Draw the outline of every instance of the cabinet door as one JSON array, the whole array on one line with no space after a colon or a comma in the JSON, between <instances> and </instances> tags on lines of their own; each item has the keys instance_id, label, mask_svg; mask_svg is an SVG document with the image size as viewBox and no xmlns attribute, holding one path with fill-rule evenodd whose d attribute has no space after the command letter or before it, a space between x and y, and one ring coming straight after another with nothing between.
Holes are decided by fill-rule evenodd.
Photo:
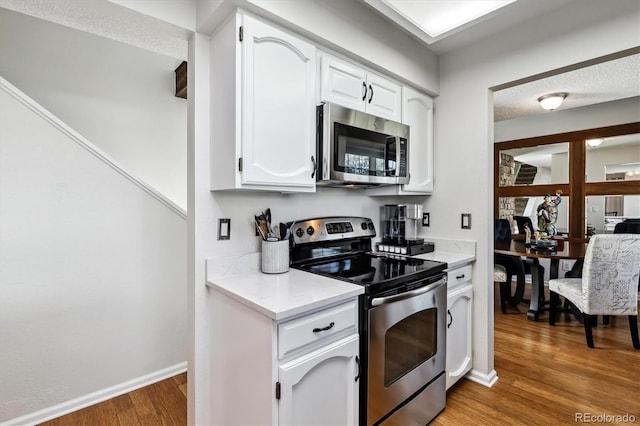
<instances>
[{"instance_id":1,"label":"cabinet door","mask_svg":"<svg viewBox=\"0 0 640 426\"><path fill-rule=\"evenodd\" d=\"M472 285L460 287L460 288L450 293L447 300L448 309L446 353L446 385L447 389L463 376L472 368Z\"/></svg>"},{"instance_id":2,"label":"cabinet door","mask_svg":"<svg viewBox=\"0 0 640 426\"><path fill-rule=\"evenodd\" d=\"M373 115L395 121L400 122L402 118L401 113L401 106L402 94L400 85L374 74L367 74L367 85L366 112Z\"/></svg>"},{"instance_id":3,"label":"cabinet door","mask_svg":"<svg viewBox=\"0 0 640 426\"><path fill-rule=\"evenodd\" d=\"M402 187L403 191L430 194L433 190L433 99L408 87L403 87L403 93L402 122L410 126L409 159L410 182Z\"/></svg>"},{"instance_id":4,"label":"cabinet door","mask_svg":"<svg viewBox=\"0 0 640 426\"><path fill-rule=\"evenodd\" d=\"M359 351L359 335L353 335L281 365L279 369L279 379L281 386L281 397L279 403L279 425L358 425L358 390L359 382L355 379L360 373L357 359Z\"/></svg>"},{"instance_id":5,"label":"cabinet door","mask_svg":"<svg viewBox=\"0 0 640 426\"><path fill-rule=\"evenodd\" d=\"M347 63L329 55L324 54L321 59L321 101L332 102L342 106L365 112L365 99L367 99L368 90L366 82L366 74L364 70Z\"/></svg>"},{"instance_id":6,"label":"cabinet door","mask_svg":"<svg viewBox=\"0 0 640 426\"><path fill-rule=\"evenodd\" d=\"M285 32L245 15L243 19L242 116L242 162L241 181L243 185L283 186L288 187L315 187L315 109L314 94L316 70L316 52L314 46L298 39Z\"/></svg>"}]
</instances>

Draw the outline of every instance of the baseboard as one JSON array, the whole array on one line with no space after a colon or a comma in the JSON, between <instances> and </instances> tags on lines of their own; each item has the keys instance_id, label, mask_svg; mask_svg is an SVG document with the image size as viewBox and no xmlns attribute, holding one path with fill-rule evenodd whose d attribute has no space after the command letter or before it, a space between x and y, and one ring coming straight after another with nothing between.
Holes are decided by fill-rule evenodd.
<instances>
[{"instance_id":1,"label":"baseboard","mask_svg":"<svg viewBox=\"0 0 640 426\"><path fill-rule=\"evenodd\" d=\"M480 373L479 371L473 369L464 377L469 380L480 384L487 387L491 387L497 382L498 378L496 371L492 370L489 374Z\"/></svg>"},{"instance_id":2,"label":"baseboard","mask_svg":"<svg viewBox=\"0 0 640 426\"><path fill-rule=\"evenodd\" d=\"M0 426L25 426L38 424L53 419L124 394L185 372L187 369L187 363L183 362L175 365L126 382L61 403L17 418L11 419L0 424Z\"/></svg>"}]
</instances>

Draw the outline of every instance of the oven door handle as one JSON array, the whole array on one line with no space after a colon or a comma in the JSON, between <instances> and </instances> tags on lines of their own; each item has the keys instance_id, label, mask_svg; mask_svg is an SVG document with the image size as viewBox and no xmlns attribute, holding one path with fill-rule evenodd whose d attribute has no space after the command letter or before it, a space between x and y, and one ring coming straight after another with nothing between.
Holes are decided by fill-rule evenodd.
<instances>
[{"instance_id":1,"label":"oven door handle","mask_svg":"<svg viewBox=\"0 0 640 426\"><path fill-rule=\"evenodd\" d=\"M398 294L390 296L378 298L372 298L371 303L372 307L374 307L394 302L403 300L423 294L432 290L442 285L446 284L446 280L444 278L436 282L420 288L403 293Z\"/></svg>"}]
</instances>

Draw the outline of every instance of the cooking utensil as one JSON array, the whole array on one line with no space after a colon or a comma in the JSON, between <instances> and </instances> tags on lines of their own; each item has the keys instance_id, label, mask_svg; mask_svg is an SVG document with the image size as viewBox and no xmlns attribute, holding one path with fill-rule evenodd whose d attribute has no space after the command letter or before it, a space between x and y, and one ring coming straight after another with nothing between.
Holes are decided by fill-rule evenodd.
<instances>
[{"instance_id":1,"label":"cooking utensil","mask_svg":"<svg viewBox=\"0 0 640 426\"><path fill-rule=\"evenodd\" d=\"M269 241L277 241L281 238L280 237L276 231L275 233L271 225L271 218L272 220L271 212L270 208L267 208L262 214L264 217L266 221L267 227L267 238L265 238Z\"/></svg>"},{"instance_id":2,"label":"cooking utensil","mask_svg":"<svg viewBox=\"0 0 640 426\"><path fill-rule=\"evenodd\" d=\"M266 219L263 213L260 215L254 215L255 220L258 231L264 240L266 240L269 236L269 227Z\"/></svg>"}]
</instances>

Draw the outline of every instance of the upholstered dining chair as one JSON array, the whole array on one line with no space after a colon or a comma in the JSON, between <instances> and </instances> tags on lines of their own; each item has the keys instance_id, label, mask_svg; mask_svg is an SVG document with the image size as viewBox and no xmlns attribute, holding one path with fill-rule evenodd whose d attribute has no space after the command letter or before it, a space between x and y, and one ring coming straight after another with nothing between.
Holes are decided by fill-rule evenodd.
<instances>
[{"instance_id":1,"label":"upholstered dining chair","mask_svg":"<svg viewBox=\"0 0 640 426\"><path fill-rule=\"evenodd\" d=\"M556 307L561 296L573 303L578 310L583 314L585 335L588 347L594 348L592 328L598 315L628 316L633 347L640 350L637 319L638 311L638 299L637 284L640 273L640 234L598 234L591 237L585 255L581 278L562 278L548 281L551 298L549 325L555 325Z\"/></svg>"},{"instance_id":2,"label":"upholstered dining chair","mask_svg":"<svg viewBox=\"0 0 640 426\"><path fill-rule=\"evenodd\" d=\"M528 299L523 298L525 286L525 275L531 274L531 267L537 267L540 279L543 279L544 270L543 266L526 263L520 256L512 256L501 254L494 254L494 281L499 283L500 287L500 301L502 313L506 313L506 305L508 303L514 306L522 302L529 302ZM510 243L512 239L511 225L508 219L495 219L494 226L494 240L496 245L501 244ZM495 279L496 269L498 265L502 266L506 272L506 279L503 281ZM512 295L512 277L516 275L516 289ZM539 283L536 285L543 285Z\"/></svg>"},{"instance_id":3,"label":"upholstered dining chair","mask_svg":"<svg viewBox=\"0 0 640 426\"><path fill-rule=\"evenodd\" d=\"M506 313L506 305L508 302L512 304L517 304L523 296L525 283L524 266L520 257L501 254L494 254L494 281L500 283L500 301L502 313ZM495 219L494 224L494 241L496 245L501 244L510 244L512 237L510 222L506 219ZM505 279L495 280L496 266L501 266L498 271L499 276L503 270L506 274ZM516 276L517 280L515 295L511 294L511 285L513 276Z\"/></svg>"}]
</instances>

